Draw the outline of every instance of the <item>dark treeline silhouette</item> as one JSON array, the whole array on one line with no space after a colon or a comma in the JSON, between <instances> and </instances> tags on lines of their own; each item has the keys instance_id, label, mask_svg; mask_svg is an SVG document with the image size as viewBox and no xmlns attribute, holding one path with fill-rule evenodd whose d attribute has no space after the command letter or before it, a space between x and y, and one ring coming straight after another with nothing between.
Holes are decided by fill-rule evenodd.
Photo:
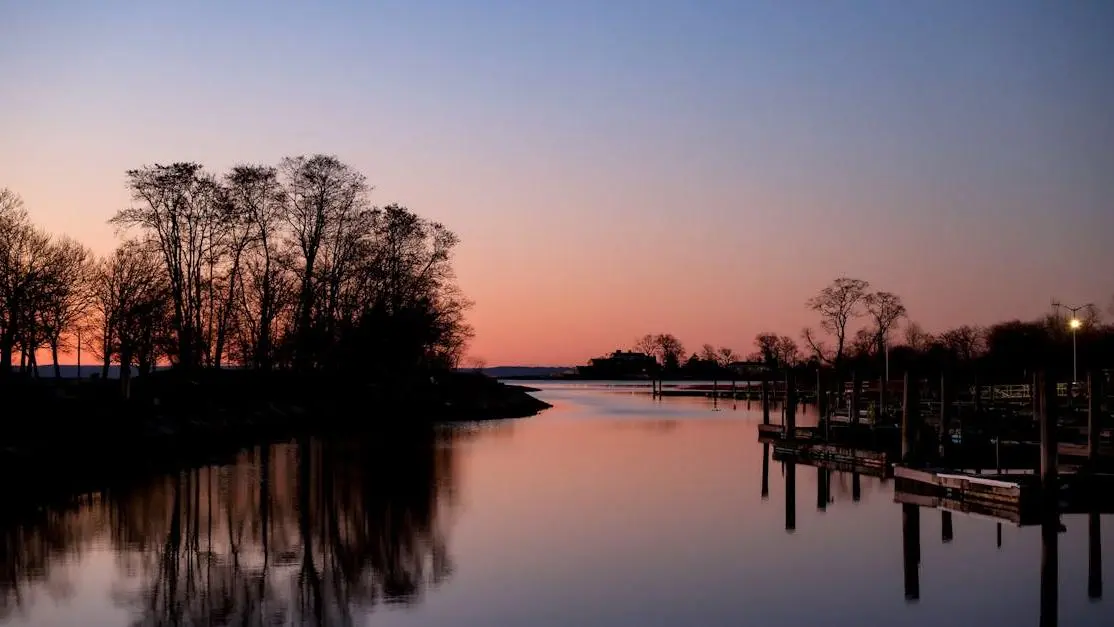
<instances>
[{"instance_id":1,"label":"dark treeline silhouette","mask_svg":"<svg viewBox=\"0 0 1114 627\"><path fill-rule=\"evenodd\" d=\"M110 219L127 237L107 258L99 259L71 239L52 237L34 226L16 193L0 189L0 378L18 371L37 373L36 352L49 347L56 365L59 352L91 347L106 369L112 361L148 374L157 364L169 364L185 372L231 364L259 370L344 371L357 368L364 376L402 378L457 365L471 332L463 317L468 304L457 288L450 259L459 239L441 223L425 220L401 205L373 206L365 176L331 155L287 157L277 166L241 165L219 176L192 162L147 166L126 172L133 203Z\"/></svg>"},{"instance_id":2,"label":"dark treeline silhouette","mask_svg":"<svg viewBox=\"0 0 1114 627\"><path fill-rule=\"evenodd\" d=\"M58 569L99 547L115 552L119 579L138 583L114 587L113 600L133 613L133 625L205 624L214 625L258 625L281 624L340 625L359 623L353 615L382 603L409 604L420 601L425 590L445 580L452 572L445 523L452 508L457 479L454 441L469 433L426 427L378 437L337 441L304 438L292 443L255 447L220 465L187 468L158 476L135 477L79 497L64 497L44 505L42 491L19 485L18 490L32 493L27 504L11 497L0 515L0 620L23 608L36 586L62 590Z\"/></svg>"},{"instance_id":3,"label":"dark treeline silhouette","mask_svg":"<svg viewBox=\"0 0 1114 627\"><path fill-rule=\"evenodd\" d=\"M818 314L820 331L806 327L801 333L805 353L793 338L770 331L759 333L754 339L754 351L746 356L746 361L776 370L795 368L804 370L831 369L845 376L853 371L862 376L880 377L885 373L887 361L892 377L911 370L927 374L947 371L960 374L973 374L1004 381L1021 381L1037 370L1050 367L1069 373L1077 360L1079 371L1114 368L1114 324L1104 323L1097 307L1085 307L1075 319L1058 311L1035 320L1009 320L987 326L963 325L932 334L910 319L901 298L892 292L872 291L867 280L840 277L807 301L806 306ZM655 359L649 375L684 378L725 378L732 375L731 363L738 365L738 356L731 348L715 348L705 343L701 350L688 355L681 341L671 333L645 334L632 348ZM1078 322L1074 330L1069 323L1074 319Z\"/></svg>"}]
</instances>

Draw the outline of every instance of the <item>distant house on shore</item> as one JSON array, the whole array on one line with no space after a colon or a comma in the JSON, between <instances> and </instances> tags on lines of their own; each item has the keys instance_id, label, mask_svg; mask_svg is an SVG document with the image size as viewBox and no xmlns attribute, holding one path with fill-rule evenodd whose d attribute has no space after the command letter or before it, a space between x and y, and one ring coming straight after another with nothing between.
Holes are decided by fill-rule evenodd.
<instances>
[{"instance_id":1,"label":"distant house on shore","mask_svg":"<svg viewBox=\"0 0 1114 627\"><path fill-rule=\"evenodd\" d=\"M577 373L579 377L605 379L644 377L648 376L657 369L657 362L654 357L640 352L616 350L611 355L591 359L589 365L577 367Z\"/></svg>"},{"instance_id":2,"label":"distant house on shore","mask_svg":"<svg viewBox=\"0 0 1114 627\"><path fill-rule=\"evenodd\" d=\"M770 366L763 361L737 361L730 363L727 367L741 377L753 377L770 371Z\"/></svg>"}]
</instances>

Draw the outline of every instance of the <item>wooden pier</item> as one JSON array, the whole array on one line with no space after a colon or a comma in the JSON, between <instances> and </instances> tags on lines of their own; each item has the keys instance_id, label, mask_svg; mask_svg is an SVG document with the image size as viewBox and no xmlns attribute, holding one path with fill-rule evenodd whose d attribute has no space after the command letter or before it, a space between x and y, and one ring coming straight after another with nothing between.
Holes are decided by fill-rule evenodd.
<instances>
[{"instance_id":1,"label":"wooden pier","mask_svg":"<svg viewBox=\"0 0 1114 627\"><path fill-rule=\"evenodd\" d=\"M908 372L904 379L897 413L881 405L863 407L864 390L856 376L845 386L846 396L826 394L819 372L815 389L821 423L814 427L797 427L795 381L787 375L783 387L787 401L782 424L770 424L766 396L763 424L758 426L758 440L772 447L774 460L894 479L894 500L902 504L984 516L1015 524L1037 524L1043 507L1051 503L1064 512L1096 511L1114 514L1114 444L1106 420L1100 380L1092 372L1084 389L1072 389L1049 374L1037 374L1030 385L969 386L969 397L956 397L957 388L946 373L934 391ZM878 383L877 389L894 387ZM1032 395L1022 404L1022 394ZM1071 392L1083 393L1073 399Z\"/></svg>"}]
</instances>

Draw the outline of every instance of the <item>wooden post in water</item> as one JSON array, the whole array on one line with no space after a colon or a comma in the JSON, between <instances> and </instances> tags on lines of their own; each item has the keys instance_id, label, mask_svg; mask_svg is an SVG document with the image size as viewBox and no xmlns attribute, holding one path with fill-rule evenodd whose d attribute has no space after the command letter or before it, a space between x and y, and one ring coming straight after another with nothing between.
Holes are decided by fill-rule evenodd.
<instances>
[{"instance_id":1,"label":"wooden post in water","mask_svg":"<svg viewBox=\"0 0 1114 627\"><path fill-rule=\"evenodd\" d=\"M1058 452L1057 429L1057 410L1056 379L1047 372L1042 372L1037 375L1039 395L1039 415L1040 437L1041 463L1040 467L1042 490L1045 497L1050 500L1054 499L1058 490Z\"/></svg>"},{"instance_id":2,"label":"wooden post in water","mask_svg":"<svg viewBox=\"0 0 1114 627\"><path fill-rule=\"evenodd\" d=\"M818 367L816 374L816 402L818 419L821 425L826 425L828 421L826 419L824 408L825 404L823 394L822 370Z\"/></svg>"},{"instance_id":3,"label":"wooden post in water","mask_svg":"<svg viewBox=\"0 0 1114 627\"><path fill-rule=\"evenodd\" d=\"M861 499L861 481L859 473L853 471L852 476L852 502L859 502Z\"/></svg>"},{"instance_id":4,"label":"wooden post in water","mask_svg":"<svg viewBox=\"0 0 1114 627\"><path fill-rule=\"evenodd\" d=\"M879 377L879 384L878 407L875 413L875 422L877 423L886 408L886 390L887 380L884 375Z\"/></svg>"},{"instance_id":5,"label":"wooden post in water","mask_svg":"<svg viewBox=\"0 0 1114 627\"><path fill-rule=\"evenodd\" d=\"M762 408L763 424L770 424L770 414L769 373L763 373L763 377L761 383L761 402Z\"/></svg>"},{"instance_id":6,"label":"wooden post in water","mask_svg":"<svg viewBox=\"0 0 1114 627\"><path fill-rule=\"evenodd\" d=\"M787 370L785 377L785 437L789 439L795 439L796 435L796 411L797 397L794 376L791 370Z\"/></svg>"},{"instance_id":7,"label":"wooden post in water","mask_svg":"<svg viewBox=\"0 0 1114 627\"><path fill-rule=\"evenodd\" d=\"M849 404L849 424L853 427L857 427L860 419L859 412L859 396L860 380L857 372L852 372L852 377Z\"/></svg>"},{"instance_id":8,"label":"wooden post in water","mask_svg":"<svg viewBox=\"0 0 1114 627\"><path fill-rule=\"evenodd\" d=\"M908 464L917 457L917 446L919 438L920 423L919 408L919 388L917 380L908 370L905 375L902 423L901 433L902 445L902 462Z\"/></svg>"},{"instance_id":9,"label":"wooden post in water","mask_svg":"<svg viewBox=\"0 0 1114 627\"><path fill-rule=\"evenodd\" d=\"M946 459L948 450L951 444L950 425L952 402L951 382L948 373L941 374L940 405L940 414L939 435L938 439L939 445L939 454L941 459Z\"/></svg>"},{"instance_id":10,"label":"wooden post in water","mask_svg":"<svg viewBox=\"0 0 1114 627\"><path fill-rule=\"evenodd\" d=\"M1098 467L1098 461L1101 427L1100 417L1102 388L1098 373L1092 370L1087 373L1088 399L1088 467L1092 472Z\"/></svg>"},{"instance_id":11,"label":"wooden post in water","mask_svg":"<svg viewBox=\"0 0 1114 627\"><path fill-rule=\"evenodd\" d=\"M942 531L941 535L942 543L951 543L954 537L953 526L952 512L946 510L941 512L942 519L941 520L942 525L941 530Z\"/></svg>"}]
</instances>

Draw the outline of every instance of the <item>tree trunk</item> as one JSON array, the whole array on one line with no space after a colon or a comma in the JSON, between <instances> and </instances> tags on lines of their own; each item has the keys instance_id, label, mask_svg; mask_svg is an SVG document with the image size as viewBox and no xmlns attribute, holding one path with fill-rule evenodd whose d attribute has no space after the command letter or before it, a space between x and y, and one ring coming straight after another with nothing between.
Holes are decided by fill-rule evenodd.
<instances>
[{"instance_id":1,"label":"tree trunk","mask_svg":"<svg viewBox=\"0 0 1114 627\"><path fill-rule=\"evenodd\" d=\"M51 346L51 352L53 365L54 377L57 379L61 379L61 374L58 355L59 343L57 337L50 342Z\"/></svg>"},{"instance_id":2,"label":"tree trunk","mask_svg":"<svg viewBox=\"0 0 1114 627\"><path fill-rule=\"evenodd\" d=\"M1 338L0 336L0 377L7 377L11 375L13 353L14 337L7 329Z\"/></svg>"},{"instance_id":3,"label":"tree trunk","mask_svg":"<svg viewBox=\"0 0 1114 627\"><path fill-rule=\"evenodd\" d=\"M120 374L121 396L124 400L128 400L130 396L131 369L132 357L129 351L122 351L120 362Z\"/></svg>"}]
</instances>

